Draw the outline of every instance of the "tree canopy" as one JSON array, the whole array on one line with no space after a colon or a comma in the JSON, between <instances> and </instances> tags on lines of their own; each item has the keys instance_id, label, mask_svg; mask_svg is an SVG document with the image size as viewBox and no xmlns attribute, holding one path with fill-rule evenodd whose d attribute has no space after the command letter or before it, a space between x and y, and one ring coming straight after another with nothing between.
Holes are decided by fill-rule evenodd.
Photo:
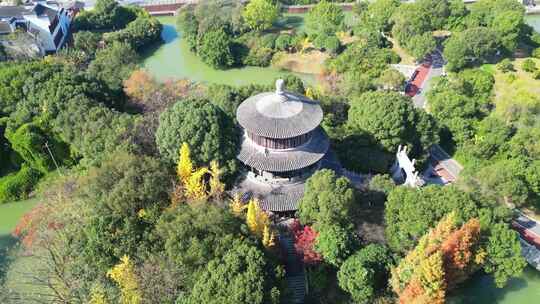
<instances>
[{"instance_id":1,"label":"tree canopy","mask_svg":"<svg viewBox=\"0 0 540 304\"><path fill-rule=\"evenodd\" d=\"M187 99L180 100L171 107L161 114L159 126L156 132L156 142L159 150L165 159L173 163L177 161L181 144L184 142L188 143L192 150L194 164L197 166L207 165L210 161L215 160L225 169L229 177L236 171L236 153L239 141L238 134L236 129L230 117L219 108L206 99L185 98Z\"/></svg>"}]
</instances>

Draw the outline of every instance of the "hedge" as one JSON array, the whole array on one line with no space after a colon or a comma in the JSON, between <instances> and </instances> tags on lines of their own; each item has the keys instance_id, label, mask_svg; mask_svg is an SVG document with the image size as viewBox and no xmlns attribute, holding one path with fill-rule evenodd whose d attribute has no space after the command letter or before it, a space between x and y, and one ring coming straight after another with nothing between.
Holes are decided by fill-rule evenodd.
<instances>
[{"instance_id":1,"label":"hedge","mask_svg":"<svg viewBox=\"0 0 540 304\"><path fill-rule=\"evenodd\" d=\"M0 179L0 204L19 200L27 198L34 185L37 183L41 175L39 171L35 170L23 165L23 166L18 172L12 173L1 178Z\"/></svg>"}]
</instances>

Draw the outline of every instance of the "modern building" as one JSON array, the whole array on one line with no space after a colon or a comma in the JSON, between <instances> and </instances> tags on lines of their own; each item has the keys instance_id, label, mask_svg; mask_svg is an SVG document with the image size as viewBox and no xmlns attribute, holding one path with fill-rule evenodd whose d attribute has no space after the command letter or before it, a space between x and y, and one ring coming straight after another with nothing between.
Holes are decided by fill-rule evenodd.
<instances>
[{"instance_id":1,"label":"modern building","mask_svg":"<svg viewBox=\"0 0 540 304\"><path fill-rule=\"evenodd\" d=\"M17 29L26 32L32 36L44 54L54 53L60 49L66 42L70 33L70 26L72 20L79 10L77 7L69 8L65 8L43 2L38 2L32 6L0 6L0 21L4 33L12 32Z\"/></svg>"},{"instance_id":2,"label":"modern building","mask_svg":"<svg viewBox=\"0 0 540 304\"><path fill-rule=\"evenodd\" d=\"M303 196L305 180L321 167L321 161L325 156L329 148L329 140L320 125L323 118L323 112L318 102L297 94L285 91L283 87L283 80L276 81L276 91L257 94L245 100L237 109L237 120L243 130L243 137L238 159L245 165L248 172L245 178L239 185L237 190L250 197L255 197L259 199L264 210L282 213L293 212L298 209L298 202Z\"/></svg>"}]
</instances>

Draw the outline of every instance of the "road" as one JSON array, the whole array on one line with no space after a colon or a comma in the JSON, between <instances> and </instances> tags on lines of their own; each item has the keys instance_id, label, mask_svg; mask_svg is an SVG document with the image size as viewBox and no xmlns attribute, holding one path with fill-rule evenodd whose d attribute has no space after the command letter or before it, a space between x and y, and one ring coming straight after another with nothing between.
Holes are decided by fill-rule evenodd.
<instances>
[{"instance_id":1,"label":"road","mask_svg":"<svg viewBox=\"0 0 540 304\"><path fill-rule=\"evenodd\" d=\"M431 58L427 59L427 63L430 65L430 69L426 77L423 82L420 86L419 94L416 94L413 98L413 102L416 108L425 108L426 104L426 95L431 87L433 78L443 75L444 71L444 65L445 63L441 53L438 50L431 55Z\"/></svg>"}]
</instances>

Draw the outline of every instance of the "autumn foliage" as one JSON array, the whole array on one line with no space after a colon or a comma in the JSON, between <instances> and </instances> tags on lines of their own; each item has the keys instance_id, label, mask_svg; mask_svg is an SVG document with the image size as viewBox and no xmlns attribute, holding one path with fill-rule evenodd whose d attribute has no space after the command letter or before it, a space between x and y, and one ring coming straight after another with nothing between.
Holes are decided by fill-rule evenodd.
<instances>
[{"instance_id":1,"label":"autumn foliage","mask_svg":"<svg viewBox=\"0 0 540 304\"><path fill-rule=\"evenodd\" d=\"M427 303L432 304L445 303L445 298L447 291L455 287L481 266L484 260L485 253L479 245L480 225L478 219L473 218L458 228L455 214L452 213L440 221L428 234L421 238L415 249L410 252L392 272L391 285L399 297L399 303Z\"/></svg>"},{"instance_id":2,"label":"autumn foliage","mask_svg":"<svg viewBox=\"0 0 540 304\"><path fill-rule=\"evenodd\" d=\"M305 264L312 265L319 264L323 259L322 255L315 251L314 247L318 234L313 228L307 225L302 228L298 223L293 227L293 231L295 239L295 249L297 253L302 259Z\"/></svg>"}]
</instances>

